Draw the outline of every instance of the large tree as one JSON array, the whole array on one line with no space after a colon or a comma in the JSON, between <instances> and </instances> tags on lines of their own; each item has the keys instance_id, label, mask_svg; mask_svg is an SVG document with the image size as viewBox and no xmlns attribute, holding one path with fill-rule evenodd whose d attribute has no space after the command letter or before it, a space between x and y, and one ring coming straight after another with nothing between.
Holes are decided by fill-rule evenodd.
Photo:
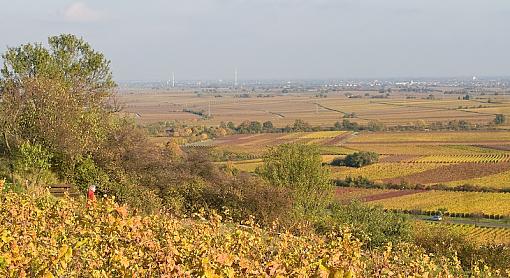
<instances>
[{"instance_id":1,"label":"large tree","mask_svg":"<svg viewBox=\"0 0 510 278\"><path fill-rule=\"evenodd\" d=\"M100 53L96 51L85 41L72 35L61 35L48 38L47 46L37 43L32 43L10 48L2 55L3 61L0 78L0 119L1 145L7 155L12 157L13 154L22 143L27 141L39 144L53 153L59 154L55 158L60 160L60 166L72 168L75 160L99 148L110 127L108 116L110 111L109 100L115 86L110 69L110 62Z\"/></svg>"}]
</instances>

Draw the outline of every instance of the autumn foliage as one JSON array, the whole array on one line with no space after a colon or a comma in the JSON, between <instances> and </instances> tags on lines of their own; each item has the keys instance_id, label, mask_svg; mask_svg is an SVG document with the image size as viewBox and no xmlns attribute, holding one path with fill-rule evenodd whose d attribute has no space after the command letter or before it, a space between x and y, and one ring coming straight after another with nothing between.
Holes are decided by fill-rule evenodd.
<instances>
[{"instance_id":1,"label":"autumn foliage","mask_svg":"<svg viewBox=\"0 0 510 278\"><path fill-rule=\"evenodd\" d=\"M113 200L100 200L94 207L86 208L82 202L65 198L56 199L48 195L37 196L25 194L1 193L0 200L0 276L5 277L78 277L262 277L355 277L378 276L453 277L466 275L455 258L435 257L424 253L422 249L408 244L394 246L388 245L380 250L370 251L364 250L361 243L350 235L349 231L340 229L325 236L312 235L298 236L270 229L262 229L248 221L240 226L214 213L188 218L181 218L165 214L133 215L128 208L117 205ZM472 270L481 275L489 274L490 270L476 267Z\"/></svg>"}]
</instances>

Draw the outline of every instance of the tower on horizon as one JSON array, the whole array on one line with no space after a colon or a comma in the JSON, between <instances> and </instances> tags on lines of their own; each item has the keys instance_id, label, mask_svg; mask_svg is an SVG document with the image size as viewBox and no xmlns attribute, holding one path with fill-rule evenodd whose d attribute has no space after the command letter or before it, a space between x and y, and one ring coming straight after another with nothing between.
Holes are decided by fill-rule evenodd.
<instances>
[{"instance_id":1,"label":"tower on horizon","mask_svg":"<svg viewBox=\"0 0 510 278\"><path fill-rule=\"evenodd\" d=\"M238 85L238 72L237 68L235 68L234 77L234 87L235 89Z\"/></svg>"}]
</instances>

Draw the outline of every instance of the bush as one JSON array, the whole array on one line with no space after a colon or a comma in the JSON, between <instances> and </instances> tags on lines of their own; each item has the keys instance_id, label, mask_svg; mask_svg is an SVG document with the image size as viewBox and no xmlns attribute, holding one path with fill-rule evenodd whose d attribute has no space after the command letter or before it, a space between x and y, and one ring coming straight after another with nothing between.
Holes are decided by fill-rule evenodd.
<instances>
[{"instance_id":1,"label":"bush","mask_svg":"<svg viewBox=\"0 0 510 278\"><path fill-rule=\"evenodd\" d=\"M89 186L93 184L100 188L106 186L110 183L108 175L104 171L98 167L90 156L81 160L77 165L74 172L73 180L75 185L83 191L86 191Z\"/></svg>"},{"instance_id":2,"label":"bush","mask_svg":"<svg viewBox=\"0 0 510 278\"><path fill-rule=\"evenodd\" d=\"M23 142L15 154L14 165L15 172L22 177L29 183L25 185L45 185L56 181L55 175L50 171L51 165L51 159L54 156L39 144L32 144L28 142Z\"/></svg>"},{"instance_id":3,"label":"bush","mask_svg":"<svg viewBox=\"0 0 510 278\"><path fill-rule=\"evenodd\" d=\"M334 158L331 162L330 165L335 166L342 166L346 165L344 163L344 158L342 157L338 157Z\"/></svg>"},{"instance_id":4,"label":"bush","mask_svg":"<svg viewBox=\"0 0 510 278\"><path fill-rule=\"evenodd\" d=\"M396 277L416 276L447 277L500 276L488 268L475 264L466 271L456 265L456 257L434 256L411 244L388 245L382 250L364 250L361 243L354 238L348 229L340 229L325 236L310 235L300 236L261 229L247 221L243 227L221 219L218 214L201 215L201 219L182 219L162 214L144 216L134 215L129 208L120 206L110 200L99 200L95 206L86 208L83 202L76 202L69 199L56 199L51 197L9 193L2 193L0 197L0 247L0 276L5 277L110 277L203 277L378 277L387 272Z\"/></svg>"},{"instance_id":5,"label":"bush","mask_svg":"<svg viewBox=\"0 0 510 278\"><path fill-rule=\"evenodd\" d=\"M425 223L415 222L413 229L413 240L415 244L423 248L428 252L436 254L440 256L448 256L457 255L463 267L467 268L477 262L482 261L489 266L495 269L506 269L510 264L510 246L501 244L488 244L478 245L468 239L464 233L458 231L447 229L441 225L428 225Z\"/></svg>"},{"instance_id":6,"label":"bush","mask_svg":"<svg viewBox=\"0 0 510 278\"><path fill-rule=\"evenodd\" d=\"M328 169L322 166L322 159L319 150L316 146L303 145L299 144L285 144L272 148L265 154L263 166L258 171L260 176L264 178L267 182L276 187L285 188L291 191L293 195L295 212L305 215L323 214L325 209L331 202L332 183Z\"/></svg>"},{"instance_id":7,"label":"bush","mask_svg":"<svg viewBox=\"0 0 510 278\"><path fill-rule=\"evenodd\" d=\"M364 244L370 248L382 246L390 242L395 243L408 241L411 237L411 224L407 216L384 211L383 208L365 204L357 201L347 204L335 204L331 206L331 221L337 225L349 226L354 235L364 241ZM326 226L332 226L330 223Z\"/></svg>"},{"instance_id":8,"label":"bush","mask_svg":"<svg viewBox=\"0 0 510 278\"><path fill-rule=\"evenodd\" d=\"M377 163L380 155L374 152L357 152L347 155L344 160L344 165L351 167L357 167L357 168L372 164Z\"/></svg>"}]
</instances>

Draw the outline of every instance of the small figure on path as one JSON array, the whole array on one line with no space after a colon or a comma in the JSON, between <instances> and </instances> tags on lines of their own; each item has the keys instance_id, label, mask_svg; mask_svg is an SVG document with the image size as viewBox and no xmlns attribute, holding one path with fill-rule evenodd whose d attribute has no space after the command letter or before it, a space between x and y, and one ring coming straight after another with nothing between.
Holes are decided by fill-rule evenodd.
<instances>
[{"instance_id":1,"label":"small figure on path","mask_svg":"<svg viewBox=\"0 0 510 278\"><path fill-rule=\"evenodd\" d=\"M89 207L90 203L95 203L96 200L95 195L96 187L95 185L91 185L88 190L87 197L87 207Z\"/></svg>"}]
</instances>

